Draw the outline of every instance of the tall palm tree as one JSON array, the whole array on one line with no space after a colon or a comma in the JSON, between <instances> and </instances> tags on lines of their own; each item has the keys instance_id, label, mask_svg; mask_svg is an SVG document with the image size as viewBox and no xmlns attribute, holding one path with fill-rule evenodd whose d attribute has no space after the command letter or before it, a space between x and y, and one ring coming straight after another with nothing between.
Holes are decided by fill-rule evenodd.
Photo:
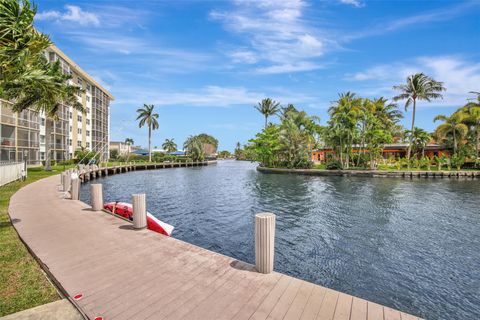
<instances>
[{"instance_id":1,"label":"tall palm tree","mask_svg":"<svg viewBox=\"0 0 480 320\"><path fill-rule=\"evenodd\" d=\"M277 114L280 110L280 103L273 100L269 98L264 98L261 102L254 106L254 108L264 115L265 119L265 128L267 127L268 121L268 117Z\"/></svg>"},{"instance_id":2,"label":"tall palm tree","mask_svg":"<svg viewBox=\"0 0 480 320\"><path fill-rule=\"evenodd\" d=\"M135 143L134 142L133 138L126 138L125 140L125 144L129 146L131 146Z\"/></svg>"},{"instance_id":3,"label":"tall palm tree","mask_svg":"<svg viewBox=\"0 0 480 320\"><path fill-rule=\"evenodd\" d=\"M405 100L405 112L411 104L413 105L413 109L411 130L413 133L415 126L416 104L418 100L424 100L429 102L434 99L443 98L441 92L446 90L442 82L435 81L434 79L422 73L417 73L406 78L406 84L395 86L393 88L400 91L401 93L393 98L394 101ZM407 158L410 158L412 145L412 141L410 138L407 153Z\"/></svg>"},{"instance_id":4,"label":"tall palm tree","mask_svg":"<svg viewBox=\"0 0 480 320\"><path fill-rule=\"evenodd\" d=\"M143 108L141 108L137 109L137 113L138 115L136 120L139 120L139 127L142 128L146 123L148 127L148 137L149 157L149 161L150 163L152 158L151 145L151 138L152 130L155 130L159 128L158 118L159 116L158 114L153 112L155 107L154 105L150 105L144 104Z\"/></svg>"},{"instance_id":5,"label":"tall palm tree","mask_svg":"<svg viewBox=\"0 0 480 320\"><path fill-rule=\"evenodd\" d=\"M451 137L453 138L453 150L455 155L457 153L458 145L458 141L466 137L468 133L468 126L464 123L466 116L462 113L455 113L448 117L444 115L439 115L434 118L434 122L439 120L445 122L437 127L435 131L436 136L444 140L446 140Z\"/></svg>"},{"instance_id":6,"label":"tall palm tree","mask_svg":"<svg viewBox=\"0 0 480 320\"><path fill-rule=\"evenodd\" d=\"M350 156L352 152L353 142L355 137L358 133L357 124L363 112L362 107L362 99L357 97L355 93L351 92L347 92L339 94L339 99L330 107L328 111L331 117L330 121L333 126L338 132L342 132L343 138L340 139L341 157L342 158L343 149L345 149L345 160L344 167L348 169L349 168Z\"/></svg>"},{"instance_id":7,"label":"tall palm tree","mask_svg":"<svg viewBox=\"0 0 480 320\"><path fill-rule=\"evenodd\" d=\"M130 155L131 151L131 146L133 146L134 142L133 138L126 138L125 140L125 144L126 144L128 148L127 149L127 160L126 160L128 163Z\"/></svg>"},{"instance_id":8,"label":"tall palm tree","mask_svg":"<svg viewBox=\"0 0 480 320\"><path fill-rule=\"evenodd\" d=\"M465 106L459 110L464 113L466 117L465 123L472 127L475 135L475 145L476 155L477 159L480 158L480 92L469 92L476 95L476 98L471 99Z\"/></svg>"},{"instance_id":9,"label":"tall palm tree","mask_svg":"<svg viewBox=\"0 0 480 320\"><path fill-rule=\"evenodd\" d=\"M177 144L175 143L173 138L171 139L166 139L164 143L162 144L162 148L168 152L170 153L171 152L177 151Z\"/></svg>"}]
</instances>

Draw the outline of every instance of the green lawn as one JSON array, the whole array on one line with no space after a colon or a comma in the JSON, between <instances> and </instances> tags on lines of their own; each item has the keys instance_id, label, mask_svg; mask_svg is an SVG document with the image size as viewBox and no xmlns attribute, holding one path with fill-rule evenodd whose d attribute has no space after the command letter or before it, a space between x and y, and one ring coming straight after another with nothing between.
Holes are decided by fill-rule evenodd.
<instances>
[{"instance_id":1,"label":"green lawn","mask_svg":"<svg viewBox=\"0 0 480 320\"><path fill-rule=\"evenodd\" d=\"M22 187L37 180L59 173L63 169L63 165L58 167L54 167L52 172L46 172L41 168L32 168L28 170L28 177L26 181L22 182L14 182L0 187L0 317L6 315L47 303L60 299L60 298L54 286L49 281L34 258L30 255L26 248L19 238L11 223L7 213L9 201L11 196Z\"/></svg>"}]
</instances>

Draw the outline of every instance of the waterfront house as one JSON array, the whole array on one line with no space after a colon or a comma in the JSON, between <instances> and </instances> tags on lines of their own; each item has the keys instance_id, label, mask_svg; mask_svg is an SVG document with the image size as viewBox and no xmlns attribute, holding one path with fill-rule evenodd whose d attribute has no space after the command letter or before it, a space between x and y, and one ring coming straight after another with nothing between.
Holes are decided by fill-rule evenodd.
<instances>
[{"instance_id":1,"label":"waterfront house","mask_svg":"<svg viewBox=\"0 0 480 320\"><path fill-rule=\"evenodd\" d=\"M406 157L408 147L408 143L395 143L391 144L386 144L383 149L382 153L382 157L385 159L392 158L390 157L399 158ZM312 151L311 160L315 163L321 163L325 161L330 158L336 158L332 147L324 147ZM435 156L443 156L441 155L449 156L450 152L445 148L435 143L429 143L425 148L424 154L431 159ZM353 145L353 153L362 152L365 150L358 145Z\"/></svg>"}]
</instances>

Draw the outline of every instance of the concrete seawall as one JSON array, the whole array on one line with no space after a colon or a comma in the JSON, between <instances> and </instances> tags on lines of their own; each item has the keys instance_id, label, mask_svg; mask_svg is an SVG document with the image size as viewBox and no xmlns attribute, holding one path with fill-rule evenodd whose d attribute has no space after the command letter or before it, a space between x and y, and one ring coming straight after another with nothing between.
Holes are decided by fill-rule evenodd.
<instances>
[{"instance_id":1,"label":"concrete seawall","mask_svg":"<svg viewBox=\"0 0 480 320\"><path fill-rule=\"evenodd\" d=\"M297 169L275 168L270 168L258 166L257 169L259 172L266 173L289 174L294 174L318 176L348 176L371 177L378 177L415 178L453 178L480 179L480 171L389 171L367 170L332 170L310 169Z\"/></svg>"}]
</instances>

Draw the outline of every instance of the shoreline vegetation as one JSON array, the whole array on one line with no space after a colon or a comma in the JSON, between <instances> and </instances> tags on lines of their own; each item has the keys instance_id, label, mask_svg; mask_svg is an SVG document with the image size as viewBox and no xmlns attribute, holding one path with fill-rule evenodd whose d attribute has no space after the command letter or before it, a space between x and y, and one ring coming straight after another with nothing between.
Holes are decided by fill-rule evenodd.
<instances>
[{"instance_id":1,"label":"shoreline vegetation","mask_svg":"<svg viewBox=\"0 0 480 320\"><path fill-rule=\"evenodd\" d=\"M329 118L324 126L320 124L320 118L314 115L310 115L291 104L284 106L269 98L265 98L254 107L265 117L265 127L244 146L237 142L234 155L236 159L258 161L262 166L272 168L309 169L320 165L329 170L354 169L358 170L395 169L442 170L480 169L480 92L470 92L471 96L466 96L465 104L450 115L437 115L432 122L442 121L432 133L414 125L418 101L430 102L443 97L441 93L447 89L439 82L421 73L408 76L404 85L392 87L400 93L392 98L367 98L361 97L352 92L340 93L329 109ZM405 112L412 106L411 130L404 128L399 122L405 115L397 106L397 101L404 101ZM385 147L393 144L406 146L405 150L388 156L384 155ZM271 116L278 116L278 123L267 122ZM438 146L437 150L427 152L432 144ZM315 158L313 153L320 150L325 150Z\"/></svg>"}]
</instances>

